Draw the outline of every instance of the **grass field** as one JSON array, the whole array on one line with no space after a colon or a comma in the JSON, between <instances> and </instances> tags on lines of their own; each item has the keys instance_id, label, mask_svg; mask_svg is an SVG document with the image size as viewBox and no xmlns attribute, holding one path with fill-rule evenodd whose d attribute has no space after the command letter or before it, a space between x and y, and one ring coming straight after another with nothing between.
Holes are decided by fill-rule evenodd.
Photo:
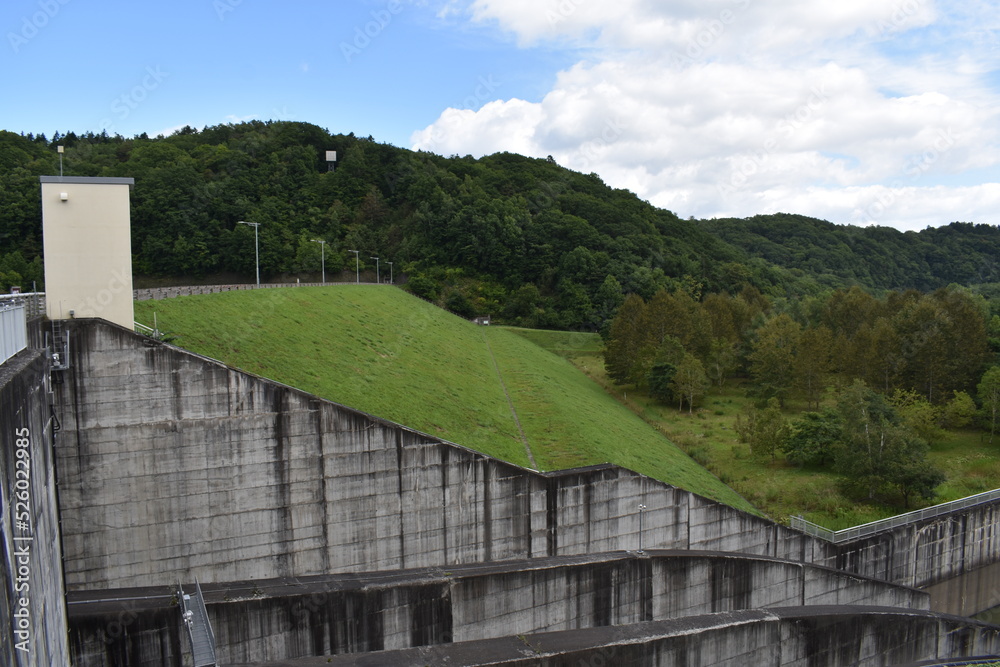
<instances>
[{"instance_id":1,"label":"grass field","mask_svg":"<svg viewBox=\"0 0 1000 667\"><path fill-rule=\"evenodd\" d=\"M395 289L376 286L341 285L233 292L136 303L136 320L151 325L155 311L159 328L175 337L178 345L232 365L520 465L532 465L514 415L515 411L539 469L548 470L606 462L616 463L677 486L748 511L760 512L563 358L600 354L600 340L587 334L518 332L499 327L479 327ZM542 348L554 346L559 355Z\"/></svg>"}]
</instances>

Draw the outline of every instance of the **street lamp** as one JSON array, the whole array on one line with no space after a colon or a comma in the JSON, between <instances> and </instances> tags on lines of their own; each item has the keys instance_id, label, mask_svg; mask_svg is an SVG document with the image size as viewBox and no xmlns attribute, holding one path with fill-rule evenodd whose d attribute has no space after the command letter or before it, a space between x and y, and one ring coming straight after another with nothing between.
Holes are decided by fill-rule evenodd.
<instances>
[{"instance_id":1,"label":"street lamp","mask_svg":"<svg viewBox=\"0 0 1000 667\"><path fill-rule=\"evenodd\" d=\"M354 253L356 256L356 283L360 284L359 283L359 250L349 250L348 252Z\"/></svg>"},{"instance_id":2,"label":"street lamp","mask_svg":"<svg viewBox=\"0 0 1000 667\"><path fill-rule=\"evenodd\" d=\"M376 260L377 276L377 283L380 284L379 262L379 257L372 256L371 259L372 259Z\"/></svg>"},{"instance_id":3,"label":"street lamp","mask_svg":"<svg viewBox=\"0 0 1000 667\"><path fill-rule=\"evenodd\" d=\"M393 272L392 265L393 267L393 262L387 262L390 268L390 284L393 284Z\"/></svg>"},{"instance_id":4,"label":"street lamp","mask_svg":"<svg viewBox=\"0 0 1000 667\"><path fill-rule=\"evenodd\" d=\"M256 281L258 288L260 284L259 259L259 250L258 229L261 223L255 222L238 221L238 224L248 225L254 228L255 232L255 253L256 275Z\"/></svg>"},{"instance_id":5,"label":"street lamp","mask_svg":"<svg viewBox=\"0 0 1000 667\"><path fill-rule=\"evenodd\" d=\"M321 256L322 278L322 283L325 284L325 245L326 241L321 239L312 239L313 242L318 242L321 246Z\"/></svg>"}]
</instances>

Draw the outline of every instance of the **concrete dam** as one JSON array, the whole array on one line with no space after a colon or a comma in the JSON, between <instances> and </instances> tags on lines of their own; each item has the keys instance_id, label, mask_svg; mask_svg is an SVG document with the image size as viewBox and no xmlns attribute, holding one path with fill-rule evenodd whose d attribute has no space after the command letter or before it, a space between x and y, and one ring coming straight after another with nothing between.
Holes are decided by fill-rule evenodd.
<instances>
[{"instance_id":1,"label":"concrete dam","mask_svg":"<svg viewBox=\"0 0 1000 667\"><path fill-rule=\"evenodd\" d=\"M34 322L30 347L1 365L4 600L0 660L10 665L422 665L426 664L595 665L887 665L1000 654L1000 628L966 617L1000 603L995 567L1000 561L1000 506L990 502L838 544L826 541L611 465L544 473L527 470L140 335L100 319L61 321L59 333L69 341L68 368L52 370L49 323ZM20 606L18 547L27 539L18 514L18 460L31 459L32 539L29 604ZM212 662L199 656L189 609L203 601L211 629ZM29 632L17 635L26 606Z\"/></svg>"}]
</instances>

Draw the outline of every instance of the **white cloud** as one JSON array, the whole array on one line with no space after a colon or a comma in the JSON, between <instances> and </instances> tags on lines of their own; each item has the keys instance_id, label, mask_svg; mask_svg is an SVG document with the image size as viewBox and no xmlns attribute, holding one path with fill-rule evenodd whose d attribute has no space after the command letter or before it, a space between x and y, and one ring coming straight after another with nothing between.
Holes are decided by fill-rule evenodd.
<instances>
[{"instance_id":1,"label":"white cloud","mask_svg":"<svg viewBox=\"0 0 1000 667\"><path fill-rule=\"evenodd\" d=\"M570 42L591 47L589 59L559 73L552 90L537 103L516 99L490 102L477 111L447 109L434 124L412 135L413 147L437 152L480 155L505 150L540 157L552 154L561 164L585 172L596 171L612 186L629 188L644 198L686 216L750 215L775 210L804 213L842 222L872 222L915 229L959 219L995 223L996 184L960 183L962 171L998 165L998 94L983 78L998 57L967 48L975 17L989 14L976 4L967 12L929 0L851 0L793 3L770 0L728 0L665 2L635 0L601 3L585 0L475 0L469 8L473 22L491 22L517 36L521 44ZM926 49L927 41L947 45L937 51ZM945 179L961 186L938 184Z\"/></svg>"}]
</instances>

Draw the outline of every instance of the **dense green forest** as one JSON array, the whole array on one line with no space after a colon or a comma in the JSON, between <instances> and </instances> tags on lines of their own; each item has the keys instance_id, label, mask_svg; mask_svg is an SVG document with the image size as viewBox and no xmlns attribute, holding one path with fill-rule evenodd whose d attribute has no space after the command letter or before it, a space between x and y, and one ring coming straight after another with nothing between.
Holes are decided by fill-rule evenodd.
<instances>
[{"instance_id":1,"label":"dense green forest","mask_svg":"<svg viewBox=\"0 0 1000 667\"><path fill-rule=\"evenodd\" d=\"M415 293L463 315L491 314L500 321L534 327L604 330L626 293L650 299L661 290L685 290L698 298L713 293L737 294L750 287L770 299L795 299L853 285L875 290L914 288L927 291L953 283L967 285L997 282L1000 228L961 222L912 234L885 228L847 227L793 215L758 216L747 220L688 220L644 202L631 193L606 186L597 175L572 172L551 161L504 153L477 159L416 152L298 122L251 122L179 131L169 137L86 135L21 135L0 131L0 288L42 282L39 175L58 173L57 145L65 145L64 170L67 175L135 177L132 199L134 270L141 277L191 281L253 279L253 230L237 221L259 221L262 279L318 278L321 249L312 239L325 240L327 273L355 270L355 249L367 275L374 277L374 256L393 262L395 274ZM324 158L326 150L338 151L336 170L330 172Z\"/></svg>"},{"instance_id":2,"label":"dense green forest","mask_svg":"<svg viewBox=\"0 0 1000 667\"><path fill-rule=\"evenodd\" d=\"M778 304L750 286L734 296L719 292L697 299L687 290L660 291L648 302L633 293L627 297L611 322L603 355L608 376L619 385L637 388L690 414L708 394L734 379L742 382L751 398L734 429L754 455L775 460L780 453L788 463L839 472L847 493L865 501L897 499L905 507L916 497L930 499L945 477L926 460L930 444L942 438L942 429L964 429L977 424L994 436L1000 411L1000 318L982 295L954 284L925 294L915 290L889 292L881 299L857 287ZM793 399L806 410L791 422L782 410Z\"/></svg>"},{"instance_id":3,"label":"dense green forest","mask_svg":"<svg viewBox=\"0 0 1000 667\"><path fill-rule=\"evenodd\" d=\"M826 285L837 286L858 285L877 290L914 289L929 291L953 283L966 285L999 282L1000 278L1000 257L997 253L998 228L982 224L956 223L919 232L900 232L892 228L840 225L800 215L776 214L742 219L714 219L701 222L702 228L749 253L785 268L804 271Z\"/></svg>"}]
</instances>

